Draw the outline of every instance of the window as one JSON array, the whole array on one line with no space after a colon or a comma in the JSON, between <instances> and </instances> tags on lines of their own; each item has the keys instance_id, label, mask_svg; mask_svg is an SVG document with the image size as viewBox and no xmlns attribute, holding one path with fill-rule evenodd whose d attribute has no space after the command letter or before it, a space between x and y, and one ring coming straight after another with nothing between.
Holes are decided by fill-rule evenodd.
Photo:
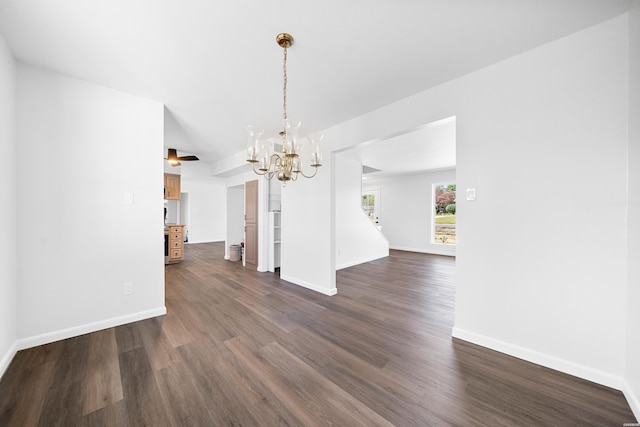
<instances>
[{"instance_id":1,"label":"window","mask_svg":"<svg viewBox=\"0 0 640 427\"><path fill-rule=\"evenodd\" d=\"M434 211L433 232L433 243L452 244L456 244L456 183L442 184L434 185L433 190Z\"/></svg>"},{"instance_id":2,"label":"window","mask_svg":"<svg viewBox=\"0 0 640 427\"><path fill-rule=\"evenodd\" d=\"M369 190L367 191L363 191L362 196L362 203L361 201L362 208L365 213L373 222L378 223L380 214L379 212L380 202L379 190Z\"/></svg>"}]
</instances>

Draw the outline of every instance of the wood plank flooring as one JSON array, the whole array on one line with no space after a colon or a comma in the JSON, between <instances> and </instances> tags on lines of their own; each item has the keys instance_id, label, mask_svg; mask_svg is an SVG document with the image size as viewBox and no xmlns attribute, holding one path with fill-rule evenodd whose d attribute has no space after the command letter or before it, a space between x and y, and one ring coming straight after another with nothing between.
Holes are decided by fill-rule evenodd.
<instances>
[{"instance_id":1,"label":"wood plank flooring","mask_svg":"<svg viewBox=\"0 0 640 427\"><path fill-rule=\"evenodd\" d=\"M0 426L347 426L543 426L576 425L617 426L636 421L622 393L451 338L455 299L454 258L395 251L387 258L338 271L338 296L327 297L280 280L276 274L253 272L223 258L223 243L186 245L184 262L166 266L166 315L18 352L0 383Z\"/></svg>"}]
</instances>

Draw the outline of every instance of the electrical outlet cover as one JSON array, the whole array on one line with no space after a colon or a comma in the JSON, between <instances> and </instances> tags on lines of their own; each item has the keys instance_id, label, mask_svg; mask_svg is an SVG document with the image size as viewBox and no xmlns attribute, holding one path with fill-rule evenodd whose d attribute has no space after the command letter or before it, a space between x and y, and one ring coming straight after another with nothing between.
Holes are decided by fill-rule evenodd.
<instances>
[{"instance_id":1,"label":"electrical outlet cover","mask_svg":"<svg viewBox=\"0 0 640 427\"><path fill-rule=\"evenodd\" d=\"M129 295L133 293L133 283L131 282L125 282L123 286L123 294L125 295Z\"/></svg>"}]
</instances>

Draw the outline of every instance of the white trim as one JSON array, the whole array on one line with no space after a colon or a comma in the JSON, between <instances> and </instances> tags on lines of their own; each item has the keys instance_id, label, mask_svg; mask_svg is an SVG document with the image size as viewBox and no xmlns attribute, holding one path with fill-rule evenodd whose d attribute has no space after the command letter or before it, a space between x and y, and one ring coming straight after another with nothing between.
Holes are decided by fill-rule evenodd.
<instances>
[{"instance_id":1,"label":"white trim","mask_svg":"<svg viewBox=\"0 0 640 427\"><path fill-rule=\"evenodd\" d=\"M635 394L629 384L625 381L623 390L622 391L632 411L636 418L636 419L640 420L640 397Z\"/></svg>"},{"instance_id":2,"label":"white trim","mask_svg":"<svg viewBox=\"0 0 640 427\"><path fill-rule=\"evenodd\" d=\"M456 257L455 249L452 254L450 250L446 251L442 251L438 249L411 248L406 247L390 246L389 249L421 253L439 255L449 256ZM449 245L450 247L455 245ZM432 245L437 245L436 243Z\"/></svg>"},{"instance_id":3,"label":"white trim","mask_svg":"<svg viewBox=\"0 0 640 427\"><path fill-rule=\"evenodd\" d=\"M166 307L162 306L157 308L140 312L130 314L123 316L112 318L77 326L30 337L19 339L17 342L17 349L21 350L73 337L133 322L159 316L166 314Z\"/></svg>"},{"instance_id":4,"label":"white trim","mask_svg":"<svg viewBox=\"0 0 640 427\"><path fill-rule=\"evenodd\" d=\"M0 380L4 374L15 356L17 352L17 341L15 341L5 354L0 361Z\"/></svg>"},{"instance_id":5,"label":"white trim","mask_svg":"<svg viewBox=\"0 0 640 427\"><path fill-rule=\"evenodd\" d=\"M373 256L371 257L358 260L349 262L336 266L336 270L340 270L346 268L364 263L369 262L388 257L388 253L387 255L379 256Z\"/></svg>"},{"instance_id":6,"label":"white trim","mask_svg":"<svg viewBox=\"0 0 640 427\"><path fill-rule=\"evenodd\" d=\"M207 240L200 240L194 241L184 242L185 245L197 244L208 243L220 243L220 242L224 243L225 239L209 239Z\"/></svg>"},{"instance_id":7,"label":"white trim","mask_svg":"<svg viewBox=\"0 0 640 427\"><path fill-rule=\"evenodd\" d=\"M337 289L336 287L330 289L317 286L311 283L289 277L281 275L281 279L299 286L321 293L325 295L332 296L337 294Z\"/></svg>"},{"instance_id":8,"label":"white trim","mask_svg":"<svg viewBox=\"0 0 640 427\"><path fill-rule=\"evenodd\" d=\"M512 344L499 340L454 327L452 331L452 336L459 339L466 341L527 361L593 382L622 391L624 390L625 382L623 378L586 366L582 365L563 359Z\"/></svg>"}]
</instances>

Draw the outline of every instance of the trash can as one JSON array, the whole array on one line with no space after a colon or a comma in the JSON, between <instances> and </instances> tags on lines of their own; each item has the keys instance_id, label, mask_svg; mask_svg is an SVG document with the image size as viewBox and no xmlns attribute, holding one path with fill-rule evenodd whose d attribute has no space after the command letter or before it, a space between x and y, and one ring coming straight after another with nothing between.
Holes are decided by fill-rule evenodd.
<instances>
[{"instance_id":1,"label":"trash can","mask_svg":"<svg viewBox=\"0 0 640 427\"><path fill-rule=\"evenodd\" d=\"M230 248L230 261L240 261L241 257L241 246L239 245L231 245Z\"/></svg>"}]
</instances>

